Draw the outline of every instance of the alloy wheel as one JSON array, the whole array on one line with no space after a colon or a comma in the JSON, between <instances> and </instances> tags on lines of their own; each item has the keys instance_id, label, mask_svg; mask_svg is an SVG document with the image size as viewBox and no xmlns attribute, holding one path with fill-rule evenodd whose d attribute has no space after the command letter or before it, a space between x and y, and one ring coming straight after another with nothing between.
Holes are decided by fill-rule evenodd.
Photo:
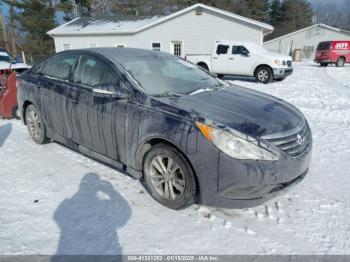
<instances>
[{"instance_id":1,"label":"alloy wheel","mask_svg":"<svg viewBox=\"0 0 350 262\"><path fill-rule=\"evenodd\" d=\"M258 73L258 77L259 81L263 82L267 81L269 77L269 73L268 71L263 69L264 70L260 70Z\"/></svg>"},{"instance_id":2,"label":"alloy wheel","mask_svg":"<svg viewBox=\"0 0 350 262\"><path fill-rule=\"evenodd\" d=\"M158 194L165 199L173 201L179 199L184 193L186 184L183 172L180 167L178 163L172 158L168 156L157 156L151 161L150 170L150 178L152 185Z\"/></svg>"},{"instance_id":3,"label":"alloy wheel","mask_svg":"<svg viewBox=\"0 0 350 262\"><path fill-rule=\"evenodd\" d=\"M41 125L41 118L34 108L33 107L29 107L27 112L26 115L26 120L28 127L29 132L32 138L37 141L40 140L43 131Z\"/></svg>"}]
</instances>

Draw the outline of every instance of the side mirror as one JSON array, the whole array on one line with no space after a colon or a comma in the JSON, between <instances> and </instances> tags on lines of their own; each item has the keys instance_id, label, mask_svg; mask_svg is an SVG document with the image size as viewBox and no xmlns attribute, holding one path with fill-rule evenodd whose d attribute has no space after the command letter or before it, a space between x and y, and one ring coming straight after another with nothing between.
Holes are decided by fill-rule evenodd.
<instances>
[{"instance_id":1,"label":"side mirror","mask_svg":"<svg viewBox=\"0 0 350 262\"><path fill-rule=\"evenodd\" d=\"M130 96L129 92L128 92L124 89L119 88L114 91L109 91L102 89L97 88L93 88L93 94L99 97L103 97L114 98L120 100L124 100L129 98Z\"/></svg>"},{"instance_id":2,"label":"side mirror","mask_svg":"<svg viewBox=\"0 0 350 262\"><path fill-rule=\"evenodd\" d=\"M243 51L242 51L241 55L248 57L250 56L250 55L249 51L245 50Z\"/></svg>"}]
</instances>

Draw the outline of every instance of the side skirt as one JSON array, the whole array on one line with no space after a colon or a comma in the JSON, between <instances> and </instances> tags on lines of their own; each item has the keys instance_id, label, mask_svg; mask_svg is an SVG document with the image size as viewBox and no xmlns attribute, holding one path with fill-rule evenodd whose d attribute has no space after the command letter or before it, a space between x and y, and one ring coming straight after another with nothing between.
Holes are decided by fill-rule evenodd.
<instances>
[{"instance_id":1,"label":"side skirt","mask_svg":"<svg viewBox=\"0 0 350 262\"><path fill-rule=\"evenodd\" d=\"M114 169L137 179L141 179L142 175L142 172L134 170L134 169L123 164L118 161L109 158L104 155L101 154L87 148L76 143L69 139L55 133L51 130L47 130L47 136L52 140L77 152L79 152L88 157L93 159Z\"/></svg>"}]
</instances>

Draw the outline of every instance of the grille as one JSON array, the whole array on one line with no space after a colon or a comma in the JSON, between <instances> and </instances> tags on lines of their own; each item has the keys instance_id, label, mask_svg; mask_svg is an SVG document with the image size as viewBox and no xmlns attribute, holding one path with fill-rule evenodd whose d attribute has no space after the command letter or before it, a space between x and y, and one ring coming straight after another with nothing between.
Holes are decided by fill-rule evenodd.
<instances>
[{"instance_id":1,"label":"grille","mask_svg":"<svg viewBox=\"0 0 350 262\"><path fill-rule=\"evenodd\" d=\"M288 67L292 67L292 61L287 61L287 63Z\"/></svg>"},{"instance_id":2,"label":"grille","mask_svg":"<svg viewBox=\"0 0 350 262\"><path fill-rule=\"evenodd\" d=\"M311 133L307 123L306 123L301 130L290 135L282 137L267 139L265 140L267 141L286 153L291 156L296 157L304 153L309 147L311 143Z\"/></svg>"}]
</instances>

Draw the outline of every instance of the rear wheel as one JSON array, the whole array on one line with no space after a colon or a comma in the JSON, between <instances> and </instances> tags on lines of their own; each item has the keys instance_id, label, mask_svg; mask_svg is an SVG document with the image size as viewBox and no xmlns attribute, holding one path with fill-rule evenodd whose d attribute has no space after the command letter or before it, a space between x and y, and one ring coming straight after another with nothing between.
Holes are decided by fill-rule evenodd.
<instances>
[{"instance_id":1,"label":"rear wheel","mask_svg":"<svg viewBox=\"0 0 350 262\"><path fill-rule=\"evenodd\" d=\"M341 57L337 60L336 65L338 67L343 67L345 64L345 59L342 57Z\"/></svg>"},{"instance_id":2,"label":"rear wheel","mask_svg":"<svg viewBox=\"0 0 350 262\"><path fill-rule=\"evenodd\" d=\"M196 190L196 185L193 171L190 165L184 156L177 149L165 144L160 144L153 147L148 153L144 161L144 167L143 165L145 187L152 197L161 204L169 208L177 210L185 208L193 204L195 200Z\"/></svg>"},{"instance_id":3,"label":"rear wheel","mask_svg":"<svg viewBox=\"0 0 350 262\"><path fill-rule=\"evenodd\" d=\"M273 74L272 69L266 66L262 66L258 68L255 73L255 77L258 82L266 84L270 83L273 79Z\"/></svg>"},{"instance_id":4,"label":"rear wheel","mask_svg":"<svg viewBox=\"0 0 350 262\"><path fill-rule=\"evenodd\" d=\"M45 144L48 140L46 136L46 130L45 125L42 120L41 115L37 108L33 105L29 105L26 109L25 118L28 130L30 135L35 142L39 144Z\"/></svg>"}]
</instances>

